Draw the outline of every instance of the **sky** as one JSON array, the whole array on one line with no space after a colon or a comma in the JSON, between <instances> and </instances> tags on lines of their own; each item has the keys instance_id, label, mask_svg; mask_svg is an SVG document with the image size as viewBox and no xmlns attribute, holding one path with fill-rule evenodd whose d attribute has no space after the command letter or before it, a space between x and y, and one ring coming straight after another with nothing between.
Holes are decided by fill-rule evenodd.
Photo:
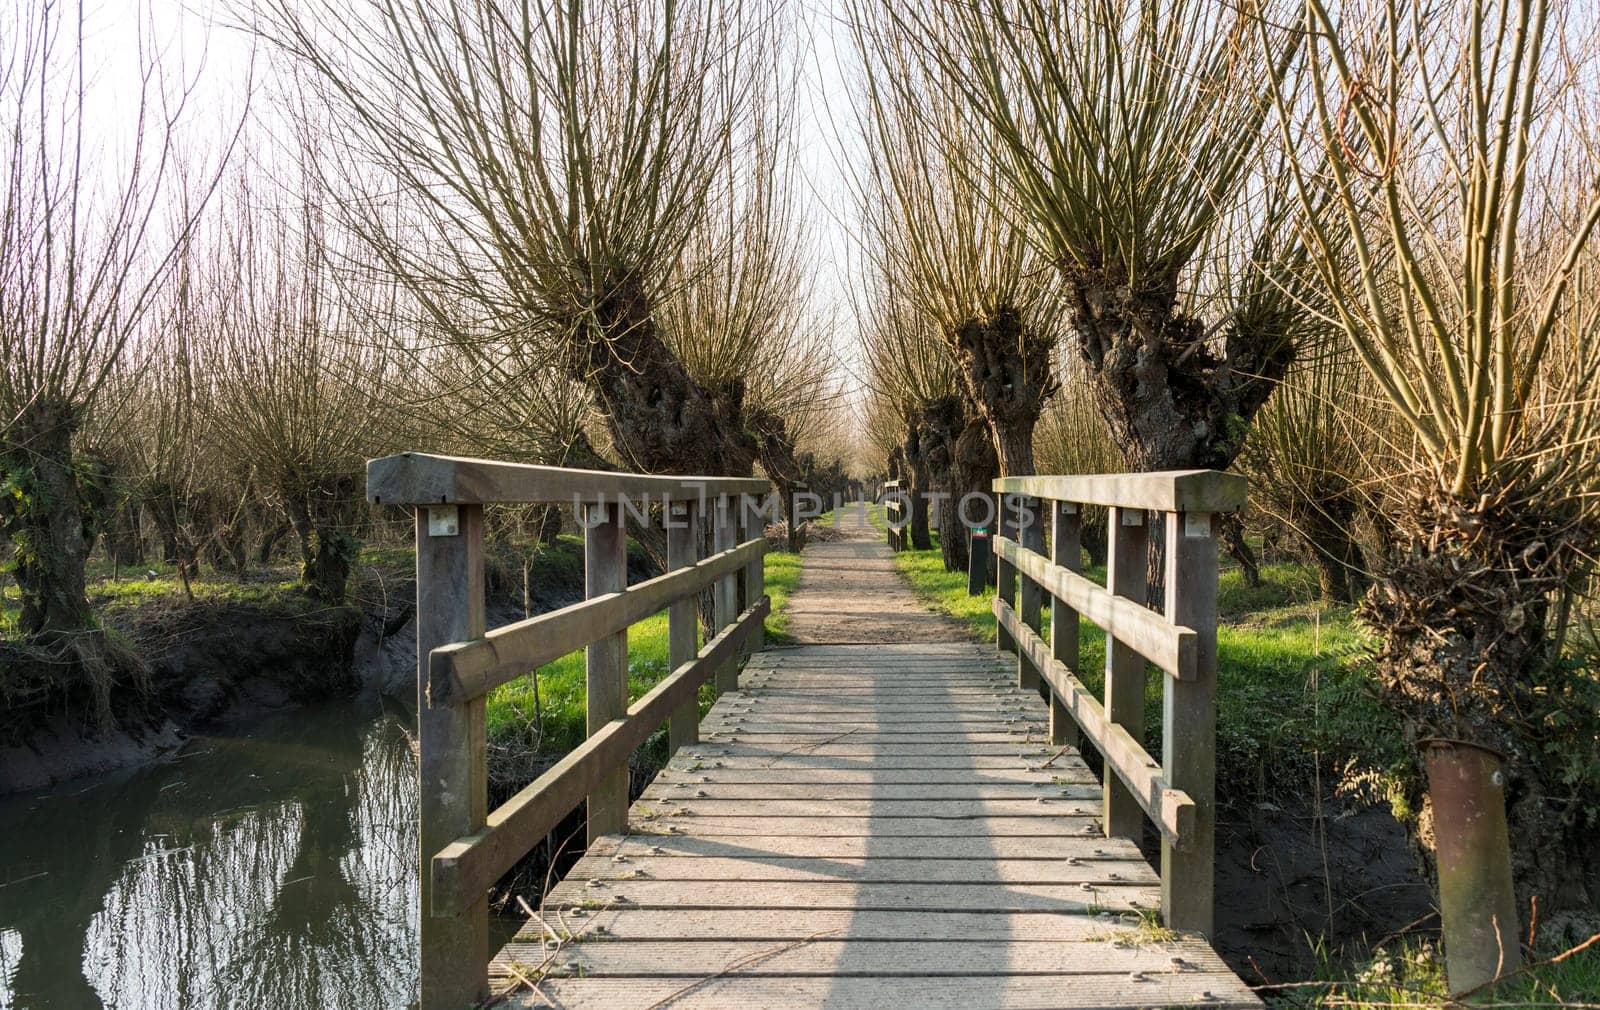
<instances>
[{"instance_id":1,"label":"sky","mask_svg":"<svg viewBox=\"0 0 1600 1010\"><path fill-rule=\"evenodd\" d=\"M854 404L860 392L853 379L862 364L851 309L852 271L858 260L854 247L853 201L847 165L856 150L849 92L853 44L844 23L842 0L788 0L800 29L796 43L802 66L795 127L795 142L813 250L816 317L831 329L838 378L846 391L844 401ZM248 35L230 26L231 0L87 0L85 60L93 75L87 121L100 127L101 141L112 148L131 114L142 51L155 39L164 65L195 85L188 114L196 135L220 138L237 122L247 84L254 76L258 89L265 65ZM257 100L252 116L271 122L271 108ZM141 30L140 9L146 9L151 24ZM340 2L336 0L302 0L306 3Z\"/></svg>"}]
</instances>

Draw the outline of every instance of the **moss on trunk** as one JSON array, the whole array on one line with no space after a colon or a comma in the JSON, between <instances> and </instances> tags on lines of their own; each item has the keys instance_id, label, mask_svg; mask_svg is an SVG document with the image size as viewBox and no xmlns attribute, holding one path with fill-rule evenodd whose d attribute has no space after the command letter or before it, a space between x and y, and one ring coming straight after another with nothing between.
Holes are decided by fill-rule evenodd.
<instances>
[{"instance_id":1,"label":"moss on trunk","mask_svg":"<svg viewBox=\"0 0 1600 1010\"><path fill-rule=\"evenodd\" d=\"M1433 497L1420 498L1410 518L1410 543L1404 554L1390 561L1362 604L1360 614L1382 638L1376 668L1382 701L1401 717L1411 743L1430 737L1463 739L1503 753L1509 778L1506 790L1519 909L1537 897L1542 919L1564 912L1591 912L1600 898L1600 853L1592 844L1600 810L1600 684L1588 668L1562 659L1552 619L1558 601L1574 590L1590 565L1588 557L1600 532L1559 513L1485 494L1479 507ZM1420 825L1426 843L1430 818L1425 814Z\"/></svg>"}]
</instances>

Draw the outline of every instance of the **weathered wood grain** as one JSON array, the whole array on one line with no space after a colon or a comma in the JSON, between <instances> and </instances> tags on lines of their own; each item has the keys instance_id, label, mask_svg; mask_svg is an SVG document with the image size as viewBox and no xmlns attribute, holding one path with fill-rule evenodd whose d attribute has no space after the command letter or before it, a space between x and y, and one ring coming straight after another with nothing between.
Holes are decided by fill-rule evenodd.
<instances>
[{"instance_id":1,"label":"weathered wood grain","mask_svg":"<svg viewBox=\"0 0 1600 1010\"><path fill-rule=\"evenodd\" d=\"M1239 510L1247 499L1248 481L1239 475L1207 470L1073 476L1023 476L998 478L992 484L997 493L1030 496L1074 503L1164 511L1226 512Z\"/></svg>"},{"instance_id":2,"label":"weathered wood grain","mask_svg":"<svg viewBox=\"0 0 1600 1010\"><path fill-rule=\"evenodd\" d=\"M769 494L773 487L763 479L707 476L661 476L533 465L409 452L368 461L367 470L367 499L375 504L390 505L526 503L584 504L624 500L653 502L698 500L724 494Z\"/></svg>"},{"instance_id":3,"label":"weathered wood grain","mask_svg":"<svg viewBox=\"0 0 1600 1010\"><path fill-rule=\"evenodd\" d=\"M771 604L765 597L736 622L706 644L694 660L679 667L626 710L626 716L607 722L527 787L489 814L481 829L452 840L432 859L432 915L449 915L464 904L480 899L496 879L509 870L605 779L626 768L629 756L687 699L694 698L699 689L730 656L736 655L742 637L763 620Z\"/></svg>"},{"instance_id":4,"label":"weathered wood grain","mask_svg":"<svg viewBox=\"0 0 1600 1010\"><path fill-rule=\"evenodd\" d=\"M1102 835L1100 788L1073 747L1048 744L1045 704L979 646L924 651L903 647L880 661L876 647L829 647L828 654L757 654L735 690L719 697L695 744L681 748L634 804L628 835L600 838L546 898L540 914L499 956L497 975L513 988L510 1006L545 1006L512 973L535 979L552 1006L614 1008L869 1006L1115 1007L1260 1005L1201 938L1189 936L1170 944L1140 944L1140 921L1159 906L1162 882L1131 840ZM1014 630L1019 650L1042 671L1070 719L1083 705L1050 648L1008 608L998 608Z\"/></svg>"},{"instance_id":5,"label":"weathered wood grain","mask_svg":"<svg viewBox=\"0 0 1600 1010\"><path fill-rule=\"evenodd\" d=\"M1137 654L1174 676L1184 680L1194 677L1196 632L1191 628L1175 625L1134 598L1133 569L1123 571L1130 581L1127 590L1108 589L1067 568L1054 563L1008 540L996 539L994 547L997 555L1007 556L1018 571L1039 582L1049 594L1104 629L1122 652ZM1113 548L1120 536L1130 557L1144 538L1142 525L1134 527L1112 527ZM1139 570L1141 583L1146 576ZM1112 572L1117 571L1113 558Z\"/></svg>"},{"instance_id":6,"label":"weathered wood grain","mask_svg":"<svg viewBox=\"0 0 1600 1010\"><path fill-rule=\"evenodd\" d=\"M797 1007L826 1007L830 1010L882 1010L886 1007L914 1007L929 1010L1126 1010L1193 1005L1232 1010L1260 1007L1259 1002L1226 973L1190 973L1148 976L1132 983L1127 973L1057 977L1025 976L984 976L964 978L866 977L804 978L720 977L697 984L681 979L552 979L541 982L539 994L522 990L507 999L510 1008L559 1007L569 1010L646 1010L652 1008L711 1010L793 1010Z\"/></svg>"},{"instance_id":7,"label":"weathered wood grain","mask_svg":"<svg viewBox=\"0 0 1600 1010\"><path fill-rule=\"evenodd\" d=\"M616 634L671 605L689 601L701 590L744 569L753 557L759 562L766 549L765 541L750 541L630 587L596 592L582 602L496 628L475 639L447 645L431 653L429 702L437 705L485 695L502 684L529 674L533 669L582 648L592 642ZM678 531L669 530L669 547Z\"/></svg>"}]
</instances>

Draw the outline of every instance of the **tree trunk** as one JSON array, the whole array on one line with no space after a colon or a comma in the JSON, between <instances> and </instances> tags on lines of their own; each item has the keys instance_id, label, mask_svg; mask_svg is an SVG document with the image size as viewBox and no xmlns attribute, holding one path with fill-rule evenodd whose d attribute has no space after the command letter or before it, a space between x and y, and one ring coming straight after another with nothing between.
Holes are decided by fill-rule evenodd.
<instances>
[{"instance_id":1,"label":"tree trunk","mask_svg":"<svg viewBox=\"0 0 1600 1010\"><path fill-rule=\"evenodd\" d=\"M113 513L111 526L105 534L105 547L114 565L119 568L130 568L145 565L145 554L140 525L140 508L136 502L124 501Z\"/></svg>"},{"instance_id":2,"label":"tree trunk","mask_svg":"<svg viewBox=\"0 0 1600 1010\"><path fill-rule=\"evenodd\" d=\"M1302 533L1318 569L1320 590L1325 600L1349 604L1357 602L1365 591L1367 583L1365 559L1359 545L1351 535L1346 524L1333 517L1320 516L1305 526Z\"/></svg>"},{"instance_id":3,"label":"tree trunk","mask_svg":"<svg viewBox=\"0 0 1600 1010\"><path fill-rule=\"evenodd\" d=\"M311 487L288 485L279 488L301 544L302 566L300 582L313 597L335 605L342 605L346 599L349 576L359 551L360 544L354 533L356 516L360 499L356 497L356 478L347 475L326 479Z\"/></svg>"},{"instance_id":4,"label":"tree trunk","mask_svg":"<svg viewBox=\"0 0 1600 1010\"><path fill-rule=\"evenodd\" d=\"M744 427L743 410L744 385L737 380L719 389L707 389L695 381L658 332L649 299L637 277L625 271L614 271L606 280L591 319L574 320L566 364L568 374L593 392L607 423L615 450L624 468L647 473L750 475L759 450L757 439Z\"/></svg>"},{"instance_id":5,"label":"tree trunk","mask_svg":"<svg viewBox=\"0 0 1600 1010\"><path fill-rule=\"evenodd\" d=\"M956 329L953 342L966 397L988 428L998 457L1001 476L1034 474L1033 432L1045 404L1059 389L1052 362L1055 337L1027 328L1020 313L1007 305L985 319L972 318Z\"/></svg>"},{"instance_id":6,"label":"tree trunk","mask_svg":"<svg viewBox=\"0 0 1600 1010\"><path fill-rule=\"evenodd\" d=\"M1237 512L1222 515L1220 524L1223 542L1228 552L1238 564L1246 586L1250 588L1259 588L1262 584L1259 565L1255 556L1249 547L1242 521Z\"/></svg>"},{"instance_id":7,"label":"tree trunk","mask_svg":"<svg viewBox=\"0 0 1600 1010\"><path fill-rule=\"evenodd\" d=\"M930 475L922 445L924 434L920 420L914 413L907 416L908 435L905 444L905 460L911 476L910 543L914 550L930 550L932 546L929 524L929 501L928 496Z\"/></svg>"},{"instance_id":8,"label":"tree trunk","mask_svg":"<svg viewBox=\"0 0 1600 1010\"><path fill-rule=\"evenodd\" d=\"M289 531L289 525L279 517L275 517L273 521L261 529L256 551L257 563L263 566L270 564L276 552L278 545Z\"/></svg>"},{"instance_id":9,"label":"tree trunk","mask_svg":"<svg viewBox=\"0 0 1600 1010\"><path fill-rule=\"evenodd\" d=\"M142 664L100 630L87 600L85 568L100 514L109 504L103 488L94 482L106 476L101 467L84 467L74 455L72 442L78 419L76 406L58 399L41 397L34 400L9 424L0 443L0 481L9 492L0 497L0 528L13 546L13 574L22 597L18 623L24 654L13 654L0 663L0 696L9 696L14 681L21 681L24 693L41 684L46 692L67 692L77 688L87 689L100 726L112 724L111 691L129 674L142 682Z\"/></svg>"},{"instance_id":10,"label":"tree trunk","mask_svg":"<svg viewBox=\"0 0 1600 1010\"><path fill-rule=\"evenodd\" d=\"M1600 805L1600 774L1593 769L1594 740L1600 732L1591 673L1561 659L1550 625L1554 604L1576 588L1600 531L1560 510L1546 516L1523 500L1505 505L1487 493L1488 508L1440 499L1418 503L1407 553L1387 566L1382 578L1363 599L1358 614L1384 637L1374 662L1381 700L1398 715L1412 744L1432 737L1463 740L1498 751L1506 759L1506 794L1519 910L1536 898L1542 923L1561 922L1564 912L1591 913L1600 897L1600 851L1595 848L1586 812ZM1425 844L1430 842L1431 820L1426 811L1419 826Z\"/></svg>"},{"instance_id":11,"label":"tree trunk","mask_svg":"<svg viewBox=\"0 0 1600 1010\"><path fill-rule=\"evenodd\" d=\"M16 550L14 574L21 593L19 631L28 638L77 632L95 626L87 599L85 568L94 533L94 517L84 485L84 475L75 464L72 441L77 421L75 408L59 401L40 399L29 404L8 430L0 470L14 490L8 497L5 529Z\"/></svg>"},{"instance_id":12,"label":"tree trunk","mask_svg":"<svg viewBox=\"0 0 1600 1010\"><path fill-rule=\"evenodd\" d=\"M943 562L947 571L966 571L968 553L965 533L958 514L957 501L961 491L955 482L957 443L967 426L966 406L958 396L951 395L934 399L924 404L917 416L921 432L920 445L928 478L928 492L938 496L940 501L937 518Z\"/></svg>"}]
</instances>

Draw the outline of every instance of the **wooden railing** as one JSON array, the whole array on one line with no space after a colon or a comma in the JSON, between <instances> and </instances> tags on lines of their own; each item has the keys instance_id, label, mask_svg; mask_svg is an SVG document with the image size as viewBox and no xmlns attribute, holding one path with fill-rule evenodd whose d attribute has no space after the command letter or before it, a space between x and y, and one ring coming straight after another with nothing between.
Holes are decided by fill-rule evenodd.
<instances>
[{"instance_id":1,"label":"wooden railing","mask_svg":"<svg viewBox=\"0 0 1600 1010\"><path fill-rule=\"evenodd\" d=\"M1214 806L1218 581L1217 513L1238 510L1246 499L1245 479L1210 470L1126 475L1013 477L993 482L1003 501L1003 534L993 540L997 566L996 612L999 647L1018 656L1019 685L1049 694L1051 741L1068 746L1086 739L1104 758L1103 829L1108 836L1140 837L1145 816L1160 830L1161 909L1168 927L1211 934L1213 919ZM1109 569L1104 588L1080 574L1081 505L1108 507ZM1103 704L1078 680L1080 616L1105 629L1107 645ZM1147 663L1163 672L1162 757L1158 762L1143 746ZM1147 606L1151 513L1162 516L1164 604L1159 612ZM1040 636L1044 594L1051 602L1050 642ZM1046 554L1045 522L1052 529Z\"/></svg>"},{"instance_id":2,"label":"wooden railing","mask_svg":"<svg viewBox=\"0 0 1600 1010\"><path fill-rule=\"evenodd\" d=\"M535 466L407 453L369 462L368 495L373 503L413 507L416 526L421 897L420 1008L457 1010L487 998L488 890L580 805L587 803L588 839L627 830L629 756L665 723L672 749L698 739L698 688L713 677L719 690L736 689L739 654L761 648L763 623L770 605L763 589L765 480L650 476ZM585 601L490 631L485 628L483 507L495 503L573 504L585 529ZM496 810L487 810L485 698L495 688L579 648L586 649L588 739ZM669 675L631 706L627 699L629 626L664 609L669 610ZM626 520L662 523L669 572L631 587L626 585ZM698 646L697 596L712 589L714 636ZM698 546L706 522L713 551L701 558Z\"/></svg>"},{"instance_id":3,"label":"wooden railing","mask_svg":"<svg viewBox=\"0 0 1600 1010\"><path fill-rule=\"evenodd\" d=\"M897 551L906 550L909 545L909 522L910 509L905 497L910 490L907 482L899 480L890 480L883 485L883 512L887 541L890 548Z\"/></svg>"}]
</instances>

